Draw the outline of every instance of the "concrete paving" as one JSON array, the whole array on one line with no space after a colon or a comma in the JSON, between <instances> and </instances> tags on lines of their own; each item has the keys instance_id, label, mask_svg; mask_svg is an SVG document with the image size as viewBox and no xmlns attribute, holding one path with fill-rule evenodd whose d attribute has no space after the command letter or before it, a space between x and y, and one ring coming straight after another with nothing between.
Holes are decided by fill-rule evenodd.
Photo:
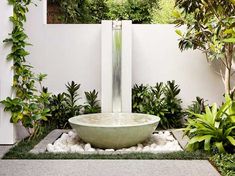
<instances>
[{"instance_id":1,"label":"concrete paving","mask_svg":"<svg viewBox=\"0 0 235 176\"><path fill-rule=\"evenodd\" d=\"M0 160L5 154L6 153L7 153L12 146L10 145L0 145Z\"/></svg>"},{"instance_id":2,"label":"concrete paving","mask_svg":"<svg viewBox=\"0 0 235 176\"><path fill-rule=\"evenodd\" d=\"M18 175L27 176L69 176L73 175L82 176L218 176L220 175L212 165L208 161L204 160L0 160L0 175L3 176L20 176Z\"/></svg>"},{"instance_id":3,"label":"concrete paving","mask_svg":"<svg viewBox=\"0 0 235 176\"><path fill-rule=\"evenodd\" d=\"M182 129L176 129L171 131L173 135L177 140L182 148L185 149L186 146L189 140L190 139L186 136L184 136L184 133Z\"/></svg>"}]
</instances>

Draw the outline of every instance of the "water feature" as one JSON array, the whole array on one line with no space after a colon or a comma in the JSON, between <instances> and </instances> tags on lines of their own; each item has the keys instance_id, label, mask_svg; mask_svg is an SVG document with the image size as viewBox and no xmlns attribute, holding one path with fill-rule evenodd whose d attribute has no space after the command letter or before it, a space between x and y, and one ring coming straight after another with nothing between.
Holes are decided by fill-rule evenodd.
<instances>
[{"instance_id":1,"label":"water feature","mask_svg":"<svg viewBox=\"0 0 235 176\"><path fill-rule=\"evenodd\" d=\"M112 61L112 82L109 84L112 84L112 112L108 113L104 113L83 115L78 116L70 118L69 121L71 125L76 131L79 137L84 141L91 144L92 146L100 148L119 149L121 148L133 146L144 141L153 133L157 126L160 120L160 118L156 116L144 114L128 113L122 113L122 83L122 77L126 75L122 75L122 58L122 49L122 21L113 21L112 42Z\"/></svg>"}]
</instances>

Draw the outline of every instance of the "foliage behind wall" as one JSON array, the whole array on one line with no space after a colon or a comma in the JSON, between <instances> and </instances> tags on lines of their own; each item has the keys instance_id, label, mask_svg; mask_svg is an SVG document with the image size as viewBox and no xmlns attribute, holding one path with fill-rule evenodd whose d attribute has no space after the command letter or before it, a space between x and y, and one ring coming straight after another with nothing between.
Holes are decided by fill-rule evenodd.
<instances>
[{"instance_id":1,"label":"foliage behind wall","mask_svg":"<svg viewBox=\"0 0 235 176\"><path fill-rule=\"evenodd\" d=\"M117 0L48 0L48 10L47 15L48 23L99 23L103 20L117 20L115 19L124 20L131 20L135 23L139 24L162 23L174 23L174 18L172 14L174 8L175 0L121 0L123 1Z\"/></svg>"}]
</instances>

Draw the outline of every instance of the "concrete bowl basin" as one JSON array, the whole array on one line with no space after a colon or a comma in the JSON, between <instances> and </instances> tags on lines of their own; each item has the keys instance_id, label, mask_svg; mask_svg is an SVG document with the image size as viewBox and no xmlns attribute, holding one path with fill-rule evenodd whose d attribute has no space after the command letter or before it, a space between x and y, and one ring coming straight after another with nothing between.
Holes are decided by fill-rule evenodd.
<instances>
[{"instance_id":1,"label":"concrete bowl basin","mask_svg":"<svg viewBox=\"0 0 235 176\"><path fill-rule=\"evenodd\" d=\"M160 118L156 116L144 114L132 113L100 113L97 114L80 115L69 119L69 122L73 129L75 129L79 137L84 141L90 144L95 147L105 149L118 149L133 146L144 141L153 133L157 126L160 120Z\"/></svg>"}]
</instances>

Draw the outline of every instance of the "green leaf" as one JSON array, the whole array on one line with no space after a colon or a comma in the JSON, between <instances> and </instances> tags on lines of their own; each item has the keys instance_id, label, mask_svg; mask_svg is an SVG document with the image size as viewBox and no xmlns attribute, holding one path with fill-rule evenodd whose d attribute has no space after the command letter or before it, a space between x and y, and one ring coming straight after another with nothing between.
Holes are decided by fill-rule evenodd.
<instances>
[{"instance_id":1,"label":"green leaf","mask_svg":"<svg viewBox=\"0 0 235 176\"><path fill-rule=\"evenodd\" d=\"M231 136L227 136L226 138L228 139L231 144L235 146L235 139Z\"/></svg>"},{"instance_id":2,"label":"green leaf","mask_svg":"<svg viewBox=\"0 0 235 176\"><path fill-rule=\"evenodd\" d=\"M204 149L207 151L211 149L210 146L211 137L210 137L206 139L205 140L204 145Z\"/></svg>"},{"instance_id":3,"label":"green leaf","mask_svg":"<svg viewBox=\"0 0 235 176\"><path fill-rule=\"evenodd\" d=\"M235 0L229 0L232 4L233 3L234 6L235 4Z\"/></svg>"},{"instance_id":4,"label":"green leaf","mask_svg":"<svg viewBox=\"0 0 235 176\"><path fill-rule=\"evenodd\" d=\"M210 140L212 136L213 135L205 135L201 136L196 136L191 139L190 138L189 144L192 144L198 142L202 142L204 140Z\"/></svg>"},{"instance_id":5,"label":"green leaf","mask_svg":"<svg viewBox=\"0 0 235 176\"><path fill-rule=\"evenodd\" d=\"M235 43L235 38L226 38L228 39L224 39L223 42L230 43Z\"/></svg>"},{"instance_id":6,"label":"green leaf","mask_svg":"<svg viewBox=\"0 0 235 176\"><path fill-rule=\"evenodd\" d=\"M227 136L231 133L232 130L235 129L235 126L233 126L231 127L226 130L225 129L224 135Z\"/></svg>"},{"instance_id":7,"label":"green leaf","mask_svg":"<svg viewBox=\"0 0 235 176\"><path fill-rule=\"evenodd\" d=\"M220 153L224 153L225 151L224 146L223 148L223 143L221 142L215 142L215 145Z\"/></svg>"},{"instance_id":8,"label":"green leaf","mask_svg":"<svg viewBox=\"0 0 235 176\"><path fill-rule=\"evenodd\" d=\"M182 37L183 35L181 31L182 30L177 30L179 29L175 30L175 31L178 35Z\"/></svg>"}]
</instances>

